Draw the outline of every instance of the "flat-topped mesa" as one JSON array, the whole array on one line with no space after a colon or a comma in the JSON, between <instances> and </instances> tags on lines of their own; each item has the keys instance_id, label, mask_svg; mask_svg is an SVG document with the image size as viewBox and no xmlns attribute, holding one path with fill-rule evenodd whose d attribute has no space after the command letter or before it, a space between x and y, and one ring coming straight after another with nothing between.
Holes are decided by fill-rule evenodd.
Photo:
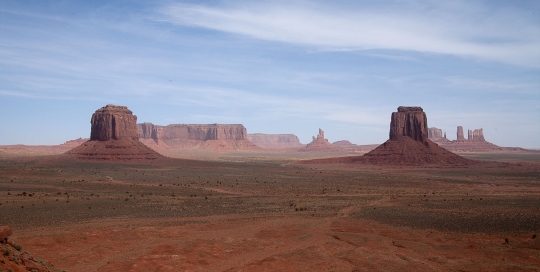
<instances>
[{"instance_id":1,"label":"flat-topped mesa","mask_svg":"<svg viewBox=\"0 0 540 272\"><path fill-rule=\"evenodd\" d=\"M137 117L125 106L118 106L110 104L95 111L91 119L91 134L90 141L106 141L112 139L118 140L124 138L138 139L136 124Z\"/></svg>"},{"instance_id":2,"label":"flat-topped mesa","mask_svg":"<svg viewBox=\"0 0 540 272\"><path fill-rule=\"evenodd\" d=\"M397 112L392 113L389 136L390 140L398 140L402 137L407 136L417 141L424 142L428 141L427 119L426 115L421 107L409 107L399 106Z\"/></svg>"},{"instance_id":3,"label":"flat-topped mesa","mask_svg":"<svg viewBox=\"0 0 540 272\"><path fill-rule=\"evenodd\" d=\"M247 136L249 141L250 141L257 146L262 148L271 149L298 148L305 146L300 142L297 136L293 134L268 134L257 133L253 134L248 134Z\"/></svg>"},{"instance_id":4,"label":"flat-topped mesa","mask_svg":"<svg viewBox=\"0 0 540 272\"><path fill-rule=\"evenodd\" d=\"M136 124L139 137L145 139L153 139L157 142L164 140L176 140L181 139L202 141L215 140L247 140L247 130L243 125L239 124L173 124L165 126L154 125L151 123Z\"/></svg>"}]
</instances>

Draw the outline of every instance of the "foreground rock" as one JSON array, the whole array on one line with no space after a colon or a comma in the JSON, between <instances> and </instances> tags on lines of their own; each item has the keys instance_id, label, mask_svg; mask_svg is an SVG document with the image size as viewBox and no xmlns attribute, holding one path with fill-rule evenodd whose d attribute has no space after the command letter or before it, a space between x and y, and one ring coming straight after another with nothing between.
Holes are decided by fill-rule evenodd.
<instances>
[{"instance_id":1,"label":"foreground rock","mask_svg":"<svg viewBox=\"0 0 540 272\"><path fill-rule=\"evenodd\" d=\"M91 135L90 140L71 150L65 154L74 155L77 159L90 160L119 160L123 161L140 160L153 160L162 156L139 141L137 132L136 121L137 117L129 110L124 106L108 105L99 109L92 115L91 124Z\"/></svg>"},{"instance_id":2,"label":"foreground rock","mask_svg":"<svg viewBox=\"0 0 540 272\"><path fill-rule=\"evenodd\" d=\"M173 124L165 126L161 126L150 123L144 123L135 125L140 139L144 139L144 143L150 147L158 149L162 148L167 149L180 149L184 148L210 150L211 151L249 150L258 150L260 149L248 140L247 131L243 125L239 124Z\"/></svg>"},{"instance_id":3,"label":"foreground rock","mask_svg":"<svg viewBox=\"0 0 540 272\"><path fill-rule=\"evenodd\" d=\"M7 226L0 226L0 236L1 240L0 245L0 271L39 271L37 272L62 271L54 267L51 264L33 256L27 252L22 252L22 247L18 245L11 242L7 242L7 238L12 235L12 229Z\"/></svg>"},{"instance_id":4,"label":"foreground rock","mask_svg":"<svg viewBox=\"0 0 540 272\"><path fill-rule=\"evenodd\" d=\"M307 161L304 163L365 163L381 165L466 165L474 162L461 157L442 148L428 139L427 121L427 117L422 108L418 107L398 107L398 111L393 113L391 119L389 138L386 142L363 156L335 158Z\"/></svg>"},{"instance_id":5,"label":"foreground rock","mask_svg":"<svg viewBox=\"0 0 540 272\"><path fill-rule=\"evenodd\" d=\"M266 149L281 149L300 148L306 145L301 144L297 136L293 134L268 134L256 133L254 134L248 134L247 136L249 141L250 141L257 146Z\"/></svg>"},{"instance_id":6,"label":"foreground rock","mask_svg":"<svg viewBox=\"0 0 540 272\"><path fill-rule=\"evenodd\" d=\"M7 242L8 238L8 237L12 235L12 229L10 227L6 226L4 226L0 225L0 242L5 243Z\"/></svg>"}]
</instances>

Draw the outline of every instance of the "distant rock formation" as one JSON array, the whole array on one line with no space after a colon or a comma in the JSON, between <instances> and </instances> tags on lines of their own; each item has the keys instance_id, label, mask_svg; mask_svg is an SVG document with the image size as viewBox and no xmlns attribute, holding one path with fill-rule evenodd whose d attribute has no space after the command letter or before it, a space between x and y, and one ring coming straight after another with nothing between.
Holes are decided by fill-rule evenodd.
<instances>
[{"instance_id":1,"label":"distant rock formation","mask_svg":"<svg viewBox=\"0 0 540 272\"><path fill-rule=\"evenodd\" d=\"M450 141L446 138L446 132L443 133L442 129L439 129L435 127L430 127L432 128L428 128L428 139L434 142L446 142Z\"/></svg>"},{"instance_id":2,"label":"distant rock formation","mask_svg":"<svg viewBox=\"0 0 540 272\"><path fill-rule=\"evenodd\" d=\"M173 124L165 126L161 126L150 123L136 124L138 136L142 139L153 140L154 143L164 148L195 148L218 151L239 150L256 150L260 149L248 140L246 127L240 124ZM145 144L153 147L157 145L151 145L145 141Z\"/></svg>"},{"instance_id":3,"label":"distant rock formation","mask_svg":"<svg viewBox=\"0 0 540 272\"><path fill-rule=\"evenodd\" d=\"M468 136L466 140L463 136L463 127L458 125L457 130L458 139L451 141L445 138L439 138L435 137L435 133L428 138L435 143L449 151L456 152L479 152L483 153L504 152L502 153L511 152L536 152L534 151L521 148L513 147L501 147L486 141L483 133L483 129L481 127L480 129L468 130Z\"/></svg>"},{"instance_id":4,"label":"distant rock formation","mask_svg":"<svg viewBox=\"0 0 540 272\"><path fill-rule=\"evenodd\" d=\"M253 134L248 134L247 139L257 146L266 149L279 149L300 148L306 145L301 144L297 136L293 134L268 134L257 133Z\"/></svg>"},{"instance_id":5,"label":"distant rock formation","mask_svg":"<svg viewBox=\"0 0 540 272\"><path fill-rule=\"evenodd\" d=\"M370 151L374 149L378 146L378 144L366 145L358 145L354 144L347 140L341 140L333 143L332 144L332 145L337 146L343 149L348 152L366 152Z\"/></svg>"},{"instance_id":6,"label":"distant rock formation","mask_svg":"<svg viewBox=\"0 0 540 272\"><path fill-rule=\"evenodd\" d=\"M77 159L90 160L149 160L158 158L162 156L139 141L137 132L136 121L137 117L129 110L124 106L109 105L99 109L92 115L91 122L91 135L90 140L67 152L65 154L74 155Z\"/></svg>"},{"instance_id":7,"label":"distant rock formation","mask_svg":"<svg viewBox=\"0 0 540 272\"><path fill-rule=\"evenodd\" d=\"M314 139L314 140L303 148L298 151L303 152L330 152L343 151L343 149L338 146L332 145L324 136L324 132L323 130L319 128L319 132L317 136L312 138Z\"/></svg>"},{"instance_id":8,"label":"distant rock formation","mask_svg":"<svg viewBox=\"0 0 540 272\"><path fill-rule=\"evenodd\" d=\"M466 165L473 162L450 152L440 147L428 139L427 118L421 107L398 107L398 111L392 113L389 137L389 140L363 156L347 157L315 160L304 162L307 163L364 163L386 165Z\"/></svg>"}]
</instances>

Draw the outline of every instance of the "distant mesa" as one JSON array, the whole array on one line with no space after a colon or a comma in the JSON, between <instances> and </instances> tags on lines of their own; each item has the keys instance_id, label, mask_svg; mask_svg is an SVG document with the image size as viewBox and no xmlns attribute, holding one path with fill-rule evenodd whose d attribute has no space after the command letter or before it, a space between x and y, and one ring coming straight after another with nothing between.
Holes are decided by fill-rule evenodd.
<instances>
[{"instance_id":1,"label":"distant mesa","mask_svg":"<svg viewBox=\"0 0 540 272\"><path fill-rule=\"evenodd\" d=\"M65 153L73 155L78 159L87 160L119 160L123 161L138 160L151 160L163 157L155 151L142 144L138 139L136 123L137 117L126 107L109 104L99 109L92 115L91 122L91 131L90 140Z\"/></svg>"},{"instance_id":2,"label":"distant mesa","mask_svg":"<svg viewBox=\"0 0 540 272\"><path fill-rule=\"evenodd\" d=\"M341 140L333 143L331 144L338 147L339 147L345 151L350 152L368 152L376 148L379 144L364 145L360 145L354 144L347 140Z\"/></svg>"},{"instance_id":3,"label":"distant mesa","mask_svg":"<svg viewBox=\"0 0 540 272\"><path fill-rule=\"evenodd\" d=\"M253 134L247 134L247 139L257 146L264 149L296 149L304 147L305 145L301 143L296 135L292 134L268 134L257 133Z\"/></svg>"},{"instance_id":4,"label":"distant mesa","mask_svg":"<svg viewBox=\"0 0 540 272\"><path fill-rule=\"evenodd\" d=\"M137 134L144 144L156 149L182 149L186 148L193 149L200 149L214 151L249 150L257 150L261 149L248 140L247 131L243 125L239 124L172 124L165 126L156 125L147 122L136 125Z\"/></svg>"},{"instance_id":5,"label":"distant mesa","mask_svg":"<svg viewBox=\"0 0 540 272\"><path fill-rule=\"evenodd\" d=\"M307 161L306 163L364 163L382 165L466 165L472 163L470 160L463 158L440 147L428 139L427 116L421 107L407 107L399 106L397 112L393 112L391 118L389 140L363 156L345 157Z\"/></svg>"}]
</instances>

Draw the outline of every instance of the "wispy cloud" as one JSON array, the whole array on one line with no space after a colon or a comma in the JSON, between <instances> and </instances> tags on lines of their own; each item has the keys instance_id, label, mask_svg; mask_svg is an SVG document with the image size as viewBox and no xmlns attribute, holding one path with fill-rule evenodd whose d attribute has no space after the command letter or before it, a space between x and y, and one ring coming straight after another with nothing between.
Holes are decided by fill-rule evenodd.
<instances>
[{"instance_id":1,"label":"wispy cloud","mask_svg":"<svg viewBox=\"0 0 540 272\"><path fill-rule=\"evenodd\" d=\"M524 15L522 11L506 7L498 9L490 9L479 4L470 4L460 1L454 1L450 4L439 1L428 1L421 5L414 1L396 3L392 2L386 6L360 3L352 9L334 7L329 4L315 4L302 1L290 3L280 2L258 2L224 5L171 4L161 8L155 20L177 24L204 28L247 36L257 39L304 45L314 46L320 49L341 50L389 49L453 55L536 67L540 67L540 26L534 23L534 19Z\"/></svg>"}]
</instances>

